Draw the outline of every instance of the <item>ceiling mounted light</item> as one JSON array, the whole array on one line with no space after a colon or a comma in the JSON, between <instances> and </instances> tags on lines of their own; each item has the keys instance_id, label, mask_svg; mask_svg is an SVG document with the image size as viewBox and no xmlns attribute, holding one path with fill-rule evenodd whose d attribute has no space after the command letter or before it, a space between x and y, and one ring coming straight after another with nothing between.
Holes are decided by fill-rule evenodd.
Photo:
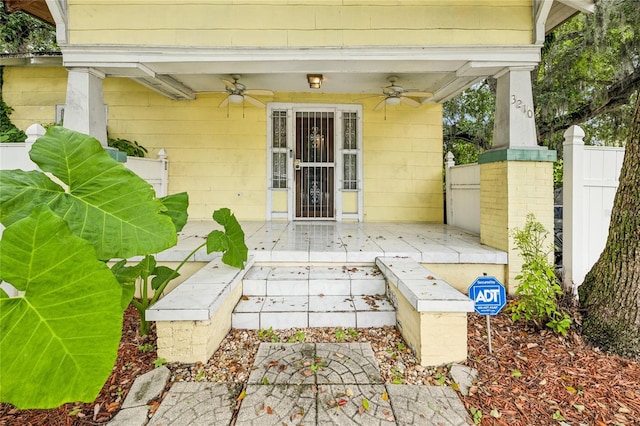
<instances>
[{"instance_id":1,"label":"ceiling mounted light","mask_svg":"<svg viewBox=\"0 0 640 426\"><path fill-rule=\"evenodd\" d=\"M242 95L238 94L232 94L228 96L229 103L230 102L235 104L239 104L243 102L244 98Z\"/></svg>"},{"instance_id":2,"label":"ceiling mounted light","mask_svg":"<svg viewBox=\"0 0 640 426\"><path fill-rule=\"evenodd\" d=\"M401 98L398 96L388 96L385 101L387 105L391 106L395 106L400 104L401 102Z\"/></svg>"},{"instance_id":3,"label":"ceiling mounted light","mask_svg":"<svg viewBox=\"0 0 640 426\"><path fill-rule=\"evenodd\" d=\"M308 74L307 76L308 84L309 82L309 87L313 89L318 89L321 87L323 79L323 75L321 74Z\"/></svg>"}]
</instances>

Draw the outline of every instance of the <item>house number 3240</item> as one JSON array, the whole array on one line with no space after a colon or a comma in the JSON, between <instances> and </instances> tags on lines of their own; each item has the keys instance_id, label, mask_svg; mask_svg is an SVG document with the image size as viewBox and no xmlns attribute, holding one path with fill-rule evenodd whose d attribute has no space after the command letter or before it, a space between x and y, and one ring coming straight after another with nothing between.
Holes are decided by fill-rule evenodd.
<instances>
[{"instance_id":1,"label":"house number 3240","mask_svg":"<svg viewBox=\"0 0 640 426\"><path fill-rule=\"evenodd\" d=\"M513 95L512 95L511 99L511 103L524 114L526 114L527 118L533 118L534 113L532 109L521 100L515 97L517 96Z\"/></svg>"}]
</instances>

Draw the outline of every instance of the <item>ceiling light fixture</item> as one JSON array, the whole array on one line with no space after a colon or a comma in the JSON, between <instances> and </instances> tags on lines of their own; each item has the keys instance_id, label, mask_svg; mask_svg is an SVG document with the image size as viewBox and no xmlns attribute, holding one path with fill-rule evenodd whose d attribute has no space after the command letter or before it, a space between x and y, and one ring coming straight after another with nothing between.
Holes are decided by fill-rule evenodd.
<instances>
[{"instance_id":1,"label":"ceiling light fixture","mask_svg":"<svg viewBox=\"0 0 640 426\"><path fill-rule=\"evenodd\" d=\"M395 106L400 104L401 102L401 98L398 96L388 96L385 101L387 105L391 106Z\"/></svg>"},{"instance_id":2,"label":"ceiling light fixture","mask_svg":"<svg viewBox=\"0 0 640 426\"><path fill-rule=\"evenodd\" d=\"M229 102L236 104L239 104L243 102L244 98L242 95L238 94L231 94L227 97L229 98Z\"/></svg>"},{"instance_id":3,"label":"ceiling light fixture","mask_svg":"<svg viewBox=\"0 0 640 426\"><path fill-rule=\"evenodd\" d=\"M318 89L321 87L323 80L323 75L321 74L309 74L308 73L307 78L309 85L309 87L313 89Z\"/></svg>"}]
</instances>

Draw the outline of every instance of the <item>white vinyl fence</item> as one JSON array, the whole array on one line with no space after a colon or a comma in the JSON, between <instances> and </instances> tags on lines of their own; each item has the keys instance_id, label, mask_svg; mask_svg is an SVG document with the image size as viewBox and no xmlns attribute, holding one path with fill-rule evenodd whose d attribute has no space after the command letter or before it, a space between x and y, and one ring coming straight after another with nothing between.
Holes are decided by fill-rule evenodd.
<instances>
[{"instance_id":1,"label":"white vinyl fence","mask_svg":"<svg viewBox=\"0 0 640 426\"><path fill-rule=\"evenodd\" d=\"M564 150L563 201L563 263L565 288L571 288L575 291L600 255L606 243L612 208L624 155L624 148L585 146L583 141L584 133L580 127L574 125L565 132Z\"/></svg>"},{"instance_id":2,"label":"white vinyl fence","mask_svg":"<svg viewBox=\"0 0 640 426\"><path fill-rule=\"evenodd\" d=\"M134 157L127 157L127 161L123 165L135 173L154 187L157 196L160 197L167 195L168 187L168 162L165 150L161 149L158 154L158 159L153 159ZM26 129L27 139L25 143L0 143L0 170L21 169L27 171L36 169L38 167L29 159L29 151L32 145L40 136L44 135L45 131L39 124L35 124Z\"/></svg>"},{"instance_id":3,"label":"white vinyl fence","mask_svg":"<svg viewBox=\"0 0 640 426\"><path fill-rule=\"evenodd\" d=\"M447 224L452 225L476 234L480 235L480 166L476 163L455 166L453 153L447 153L446 179L446 210Z\"/></svg>"}]
</instances>

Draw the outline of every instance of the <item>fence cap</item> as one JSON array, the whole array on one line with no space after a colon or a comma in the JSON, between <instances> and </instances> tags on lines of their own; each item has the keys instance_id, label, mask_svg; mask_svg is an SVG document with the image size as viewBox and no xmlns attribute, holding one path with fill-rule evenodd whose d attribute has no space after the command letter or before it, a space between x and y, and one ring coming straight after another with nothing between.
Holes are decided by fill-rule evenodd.
<instances>
[{"instance_id":1,"label":"fence cap","mask_svg":"<svg viewBox=\"0 0 640 426\"><path fill-rule=\"evenodd\" d=\"M576 125L572 125L565 131L563 135L565 139L565 143L573 139L575 144L575 139L580 140L581 143L585 135L584 131L581 127Z\"/></svg>"},{"instance_id":2,"label":"fence cap","mask_svg":"<svg viewBox=\"0 0 640 426\"><path fill-rule=\"evenodd\" d=\"M30 125L25 132L27 136L26 142L29 143L33 143L40 137L45 135L46 131L44 127L38 123L37 123Z\"/></svg>"}]
</instances>

